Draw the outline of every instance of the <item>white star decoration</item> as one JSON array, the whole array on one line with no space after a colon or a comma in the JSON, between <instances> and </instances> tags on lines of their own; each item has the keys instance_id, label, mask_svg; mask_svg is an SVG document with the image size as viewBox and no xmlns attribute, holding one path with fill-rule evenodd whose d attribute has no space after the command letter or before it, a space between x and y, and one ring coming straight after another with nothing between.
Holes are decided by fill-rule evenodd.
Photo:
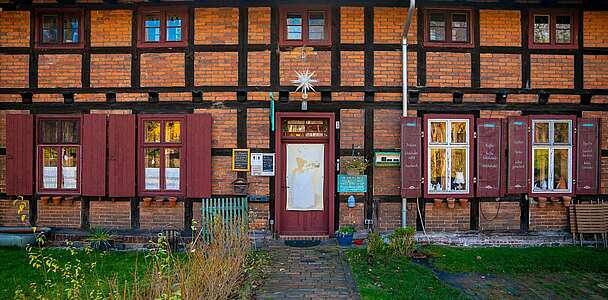
<instances>
[{"instance_id":1,"label":"white star decoration","mask_svg":"<svg viewBox=\"0 0 608 300\"><path fill-rule=\"evenodd\" d=\"M294 80L291 80L294 85L297 85L296 91L302 91L303 95L302 96L303 100L308 98L308 94L307 94L309 90L316 92L314 89L313 84L317 83L319 81L312 78L314 76L315 72L310 72L307 68L306 71L302 73L295 71L297 75L298 79Z\"/></svg>"}]
</instances>

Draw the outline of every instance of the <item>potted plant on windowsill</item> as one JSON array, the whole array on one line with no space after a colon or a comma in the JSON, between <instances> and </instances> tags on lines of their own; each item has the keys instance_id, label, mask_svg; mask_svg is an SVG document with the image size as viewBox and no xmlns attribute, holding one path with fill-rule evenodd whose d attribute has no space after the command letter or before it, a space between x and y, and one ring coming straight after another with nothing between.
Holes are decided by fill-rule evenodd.
<instances>
[{"instance_id":1,"label":"potted plant on windowsill","mask_svg":"<svg viewBox=\"0 0 608 300\"><path fill-rule=\"evenodd\" d=\"M152 202L152 197L144 197L143 200L143 207L150 207Z\"/></svg>"},{"instance_id":2,"label":"potted plant on windowsill","mask_svg":"<svg viewBox=\"0 0 608 300\"><path fill-rule=\"evenodd\" d=\"M433 199L434 205L434 207L439 208L441 208L443 200L438 198L434 198L436 199Z\"/></svg>"},{"instance_id":3,"label":"potted plant on windowsill","mask_svg":"<svg viewBox=\"0 0 608 300\"><path fill-rule=\"evenodd\" d=\"M52 199L52 203L55 205L60 205L62 198L61 196L53 196Z\"/></svg>"},{"instance_id":4,"label":"potted plant on windowsill","mask_svg":"<svg viewBox=\"0 0 608 300\"><path fill-rule=\"evenodd\" d=\"M350 226L346 226L342 227L342 225L336 232L336 237L339 245L342 246L348 246L352 245L354 232L354 228Z\"/></svg>"},{"instance_id":5,"label":"potted plant on windowsill","mask_svg":"<svg viewBox=\"0 0 608 300\"><path fill-rule=\"evenodd\" d=\"M364 173L369 165L369 161L363 157L354 157L350 159L345 161L343 166L344 166L347 175L354 176L360 175Z\"/></svg>"},{"instance_id":6,"label":"potted plant on windowsill","mask_svg":"<svg viewBox=\"0 0 608 300\"><path fill-rule=\"evenodd\" d=\"M169 202L169 207L175 207L177 204L177 197L170 197L168 198Z\"/></svg>"}]
</instances>

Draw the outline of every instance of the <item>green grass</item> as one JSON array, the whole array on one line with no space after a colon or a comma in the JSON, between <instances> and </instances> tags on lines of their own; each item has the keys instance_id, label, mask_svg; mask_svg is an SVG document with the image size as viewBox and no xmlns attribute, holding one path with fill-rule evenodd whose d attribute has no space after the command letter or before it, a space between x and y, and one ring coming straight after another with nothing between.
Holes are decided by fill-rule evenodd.
<instances>
[{"instance_id":1,"label":"green grass","mask_svg":"<svg viewBox=\"0 0 608 300\"><path fill-rule=\"evenodd\" d=\"M452 273L467 272L475 272L483 274L497 274L501 273L514 274L539 273L570 272L591 273L608 273L608 250L602 248L556 247L512 248L504 247L482 248L458 248L439 246L426 246L424 251L432 256L431 262L438 269Z\"/></svg>"},{"instance_id":2,"label":"green grass","mask_svg":"<svg viewBox=\"0 0 608 300\"><path fill-rule=\"evenodd\" d=\"M379 261L371 265L367 264L367 253L365 249L352 249L346 251L354 278L360 293L363 299L465 299L458 291L445 285L429 270L421 266L415 264L404 258L390 258L385 262Z\"/></svg>"}]
</instances>

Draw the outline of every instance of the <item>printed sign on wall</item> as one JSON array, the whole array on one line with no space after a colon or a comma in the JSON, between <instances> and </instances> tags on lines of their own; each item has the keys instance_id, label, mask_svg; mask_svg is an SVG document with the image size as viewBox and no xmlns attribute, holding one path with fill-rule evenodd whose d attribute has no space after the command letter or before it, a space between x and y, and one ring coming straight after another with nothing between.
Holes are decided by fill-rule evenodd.
<instances>
[{"instance_id":1,"label":"printed sign on wall","mask_svg":"<svg viewBox=\"0 0 608 300\"><path fill-rule=\"evenodd\" d=\"M242 171L246 172L250 170L250 159L249 161L250 153L250 149L233 149L232 152L232 171Z\"/></svg>"},{"instance_id":2,"label":"printed sign on wall","mask_svg":"<svg viewBox=\"0 0 608 300\"><path fill-rule=\"evenodd\" d=\"M275 153L251 153L251 176L275 176Z\"/></svg>"},{"instance_id":3,"label":"printed sign on wall","mask_svg":"<svg viewBox=\"0 0 608 300\"><path fill-rule=\"evenodd\" d=\"M338 193L350 193L363 192L367 192L367 175L358 175L354 176L343 174L338 174Z\"/></svg>"}]
</instances>

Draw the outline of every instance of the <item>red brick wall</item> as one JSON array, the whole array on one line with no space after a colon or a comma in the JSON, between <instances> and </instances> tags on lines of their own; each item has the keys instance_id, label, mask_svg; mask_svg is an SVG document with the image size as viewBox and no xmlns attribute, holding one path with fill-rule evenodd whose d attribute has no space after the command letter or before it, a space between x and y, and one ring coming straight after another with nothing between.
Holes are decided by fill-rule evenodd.
<instances>
[{"instance_id":1,"label":"red brick wall","mask_svg":"<svg viewBox=\"0 0 608 300\"><path fill-rule=\"evenodd\" d=\"M81 224L81 218L80 214L81 210L81 205L80 201L74 201L72 205L68 205L64 200L58 205L54 205L50 199L47 204L44 204L39 200L37 204L37 226L57 227L66 228L80 228Z\"/></svg>"},{"instance_id":2,"label":"red brick wall","mask_svg":"<svg viewBox=\"0 0 608 300\"><path fill-rule=\"evenodd\" d=\"M101 93L96 93L94 94L89 93L85 94L75 94L74 97L74 101L78 103L83 102L105 102L106 98L105 94Z\"/></svg>"},{"instance_id":3,"label":"red brick wall","mask_svg":"<svg viewBox=\"0 0 608 300\"><path fill-rule=\"evenodd\" d=\"M502 54L482 53L480 56L480 86L483 88L518 88L522 86L521 73L521 56L518 54Z\"/></svg>"},{"instance_id":4,"label":"red brick wall","mask_svg":"<svg viewBox=\"0 0 608 300\"><path fill-rule=\"evenodd\" d=\"M183 101L181 102L187 101L191 101L192 99L192 93L190 92L177 92L173 93L159 93L159 101L164 102L168 102Z\"/></svg>"},{"instance_id":5,"label":"red brick wall","mask_svg":"<svg viewBox=\"0 0 608 300\"><path fill-rule=\"evenodd\" d=\"M247 80L249 86L266 86L270 85L270 51L258 51L254 52L248 52L248 57Z\"/></svg>"},{"instance_id":6,"label":"red brick wall","mask_svg":"<svg viewBox=\"0 0 608 300\"><path fill-rule=\"evenodd\" d=\"M584 77L584 88L589 89L608 89L608 55L584 55L584 64L583 71Z\"/></svg>"},{"instance_id":7,"label":"red brick wall","mask_svg":"<svg viewBox=\"0 0 608 300\"><path fill-rule=\"evenodd\" d=\"M29 202L25 200L25 207L21 213L19 213L19 204L15 204L13 200L6 199L0 200L0 226L29 226ZM21 215L26 215L25 221L21 221Z\"/></svg>"},{"instance_id":8,"label":"red brick wall","mask_svg":"<svg viewBox=\"0 0 608 300\"><path fill-rule=\"evenodd\" d=\"M340 20L340 33L341 43L346 44L360 44L364 43L364 7L341 7L340 10L341 17Z\"/></svg>"},{"instance_id":9,"label":"red brick wall","mask_svg":"<svg viewBox=\"0 0 608 300\"><path fill-rule=\"evenodd\" d=\"M255 203L251 202L253 203L249 203L249 230L269 230L268 222L269 216L269 203Z\"/></svg>"},{"instance_id":10,"label":"red brick wall","mask_svg":"<svg viewBox=\"0 0 608 300\"><path fill-rule=\"evenodd\" d=\"M364 111L360 109L341 109L340 112L340 149L349 149L353 148L353 144L355 149L362 149L364 146Z\"/></svg>"},{"instance_id":11,"label":"red brick wall","mask_svg":"<svg viewBox=\"0 0 608 300\"><path fill-rule=\"evenodd\" d=\"M91 46L96 47L107 47L130 46L132 41L132 10L93 10L90 12L91 24Z\"/></svg>"},{"instance_id":12,"label":"red brick wall","mask_svg":"<svg viewBox=\"0 0 608 300\"><path fill-rule=\"evenodd\" d=\"M339 226L353 226L356 230L360 230L364 229L365 207L364 203L355 203L355 207L349 208L347 203L343 202L340 202L339 211Z\"/></svg>"},{"instance_id":13,"label":"red brick wall","mask_svg":"<svg viewBox=\"0 0 608 300\"><path fill-rule=\"evenodd\" d=\"M269 146L270 110L266 108L248 108L247 111L247 146L250 148L268 148Z\"/></svg>"},{"instance_id":14,"label":"red brick wall","mask_svg":"<svg viewBox=\"0 0 608 300\"><path fill-rule=\"evenodd\" d=\"M479 33L480 31L480 46L510 46L517 47L521 46L521 18L519 10L480 10L479 14L480 24Z\"/></svg>"},{"instance_id":15,"label":"red brick wall","mask_svg":"<svg viewBox=\"0 0 608 300\"><path fill-rule=\"evenodd\" d=\"M0 94L0 102L17 102L21 101L22 98L20 94Z\"/></svg>"},{"instance_id":16,"label":"red brick wall","mask_svg":"<svg viewBox=\"0 0 608 300\"><path fill-rule=\"evenodd\" d=\"M374 86L400 86L402 83L402 53L397 51L374 51ZM408 86L416 86L416 78L417 74L416 69L416 52L408 52Z\"/></svg>"},{"instance_id":17,"label":"red brick wall","mask_svg":"<svg viewBox=\"0 0 608 300\"><path fill-rule=\"evenodd\" d=\"M91 229L92 228L121 229L131 229L131 210L130 201L91 201L89 204L89 221Z\"/></svg>"},{"instance_id":18,"label":"red brick wall","mask_svg":"<svg viewBox=\"0 0 608 300\"><path fill-rule=\"evenodd\" d=\"M530 59L531 67L531 88L574 88L574 56L570 55L556 55L532 54Z\"/></svg>"},{"instance_id":19,"label":"red brick wall","mask_svg":"<svg viewBox=\"0 0 608 300\"><path fill-rule=\"evenodd\" d=\"M393 7L374 7L374 43L385 44L396 44L401 42L401 37L403 30L403 25L405 22L407 15L407 8L399 7L401 8ZM408 33L408 43L412 44L416 44L416 33L417 29L416 14L414 13Z\"/></svg>"},{"instance_id":20,"label":"red brick wall","mask_svg":"<svg viewBox=\"0 0 608 300\"><path fill-rule=\"evenodd\" d=\"M298 77L297 76L294 71L303 72L308 68L311 72L315 71L313 78L319 81L316 85L320 86L329 86L331 83L331 72L332 68L331 63L331 51L315 51L316 54L307 55L304 62L301 57L302 55L301 51L282 51L280 54L280 81L281 85L294 85L290 82Z\"/></svg>"},{"instance_id":21,"label":"red brick wall","mask_svg":"<svg viewBox=\"0 0 608 300\"><path fill-rule=\"evenodd\" d=\"M184 53L145 53L141 55L140 78L142 86L146 87L167 86L185 86L184 63Z\"/></svg>"},{"instance_id":22,"label":"red brick wall","mask_svg":"<svg viewBox=\"0 0 608 300\"><path fill-rule=\"evenodd\" d=\"M540 208L536 205L531 204L529 208L530 217L529 226L529 231L545 231L564 230L568 230L569 227L567 210L561 203L556 205L550 204L548 203L546 208Z\"/></svg>"},{"instance_id":23,"label":"red brick wall","mask_svg":"<svg viewBox=\"0 0 608 300\"><path fill-rule=\"evenodd\" d=\"M131 87L131 54L91 54L90 70L90 83L91 87Z\"/></svg>"},{"instance_id":24,"label":"red brick wall","mask_svg":"<svg viewBox=\"0 0 608 300\"><path fill-rule=\"evenodd\" d=\"M77 87L81 87L81 74L82 64L81 62L82 56L78 54L45 54L39 56L38 75L38 87L43 88L54 88Z\"/></svg>"},{"instance_id":25,"label":"red brick wall","mask_svg":"<svg viewBox=\"0 0 608 300\"><path fill-rule=\"evenodd\" d=\"M29 55L18 55L0 54L0 87L5 88L27 88L29 85Z\"/></svg>"},{"instance_id":26,"label":"red brick wall","mask_svg":"<svg viewBox=\"0 0 608 300\"><path fill-rule=\"evenodd\" d=\"M521 211L519 202L502 202L498 203L488 202L480 202L479 225L479 229L483 231L491 231L512 232L520 230Z\"/></svg>"},{"instance_id":27,"label":"red brick wall","mask_svg":"<svg viewBox=\"0 0 608 300\"><path fill-rule=\"evenodd\" d=\"M364 99L364 93L362 92L333 92L331 93L332 97L332 101L363 101Z\"/></svg>"},{"instance_id":28,"label":"red brick wall","mask_svg":"<svg viewBox=\"0 0 608 300\"><path fill-rule=\"evenodd\" d=\"M400 148L400 120L401 110L394 110L376 109L374 112L374 148L386 148L393 149Z\"/></svg>"},{"instance_id":29,"label":"red brick wall","mask_svg":"<svg viewBox=\"0 0 608 300\"><path fill-rule=\"evenodd\" d=\"M236 172L231 172L231 157L227 156L213 156L212 159L212 195L227 195L234 194L232 183L236 178Z\"/></svg>"},{"instance_id":30,"label":"red brick wall","mask_svg":"<svg viewBox=\"0 0 608 300\"><path fill-rule=\"evenodd\" d=\"M584 34L584 47L608 47L608 11L585 11L584 14L583 26Z\"/></svg>"},{"instance_id":31,"label":"red brick wall","mask_svg":"<svg viewBox=\"0 0 608 300\"><path fill-rule=\"evenodd\" d=\"M271 11L270 7L249 7L248 10L248 44L270 44L271 16Z\"/></svg>"},{"instance_id":32,"label":"red brick wall","mask_svg":"<svg viewBox=\"0 0 608 300\"><path fill-rule=\"evenodd\" d=\"M427 86L452 87L469 87L471 84L471 57L470 53L455 53L433 52L428 52L426 57L427 63Z\"/></svg>"},{"instance_id":33,"label":"red brick wall","mask_svg":"<svg viewBox=\"0 0 608 300\"><path fill-rule=\"evenodd\" d=\"M249 190L249 194L252 195L262 195L269 196L270 193L269 184L270 177L262 176L249 176L248 174Z\"/></svg>"},{"instance_id":34,"label":"red brick wall","mask_svg":"<svg viewBox=\"0 0 608 300\"><path fill-rule=\"evenodd\" d=\"M402 203L392 202L379 202L378 205L378 218L377 222L376 227L379 231L391 231L402 226L401 213ZM413 203L407 203L407 216L406 218L407 226L416 227L417 204Z\"/></svg>"},{"instance_id":35,"label":"red brick wall","mask_svg":"<svg viewBox=\"0 0 608 300\"><path fill-rule=\"evenodd\" d=\"M0 11L0 47L29 47L30 29L30 15L29 11Z\"/></svg>"},{"instance_id":36,"label":"red brick wall","mask_svg":"<svg viewBox=\"0 0 608 300\"><path fill-rule=\"evenodd\" d=\"M425 229L430 232L443 232L464 231L468 231L470 228L470 203L465 207L461 207L457 200L456 207L452 209L447 207L447 203L444 201L441 207L435 207L433 203L427 203L425 207Z\"/></svg>"},{"instance_id":37,"label":"red brick wall","mask_svg":"<svg viewBox=\"0 0 608 300\"><path fill-rule=\"evenodd\" d=\"M234 86L238 84L238 53L234 52L197 52L195 55L195 85L224 86Z\"/></svg>"},{"instance_id":38,"label":"red brick wall","mask_svg":"<svg viewBox=\"0 0 608 300\"><path fill-rule=\"evenodd\" d=\"M374 167L374 174L373 178L374 182L373 187L373 195L377 196L384 195L400 195L400 167Z\"/></svg>"},{"instance_id":39,"label":"red brick wall","mask_svg":"<svg viewBox=\"0 0 608 300\"><path fill-rule=\"evenodd\" d=\"M364 51L340 51L341 79L341 86L363 86L365 77L364 60Z\"/></svg>"},{"instance_id":40,"label":"red brick wall","mask_svg":"<svg viewBox=\"0 0 608 300\"><path fill-rule=\"evenodd\" d=\"M151 206L147 207L140 206L140 228L150 230L163 230L167 229L184 230L184 202L177 202L176 207L169 207L168 200L158 204L156 201L152 201Z\"/></svg>"},{"instance_id":41,"label":"red brick wall","mask_svg":"<svg viewBox=\"0 0 608 300\"><path fill-rule=\"evenodd\" d=\"M237 111L236 109L195 109L194 113L210 113L212 117L212 148L236 148L237 141L236 136L237 119L236 115Z\"/></svg>"},{"instance_id":42,"label":"red brick wall","mask_svg":"<svg viewBox=\"0 0 608 300\"><path fill-rule=\"evenodd\" d=\"M238 44L238 38L239 8L195 8L195 44Z\"/></svg>"}]
</instances>

